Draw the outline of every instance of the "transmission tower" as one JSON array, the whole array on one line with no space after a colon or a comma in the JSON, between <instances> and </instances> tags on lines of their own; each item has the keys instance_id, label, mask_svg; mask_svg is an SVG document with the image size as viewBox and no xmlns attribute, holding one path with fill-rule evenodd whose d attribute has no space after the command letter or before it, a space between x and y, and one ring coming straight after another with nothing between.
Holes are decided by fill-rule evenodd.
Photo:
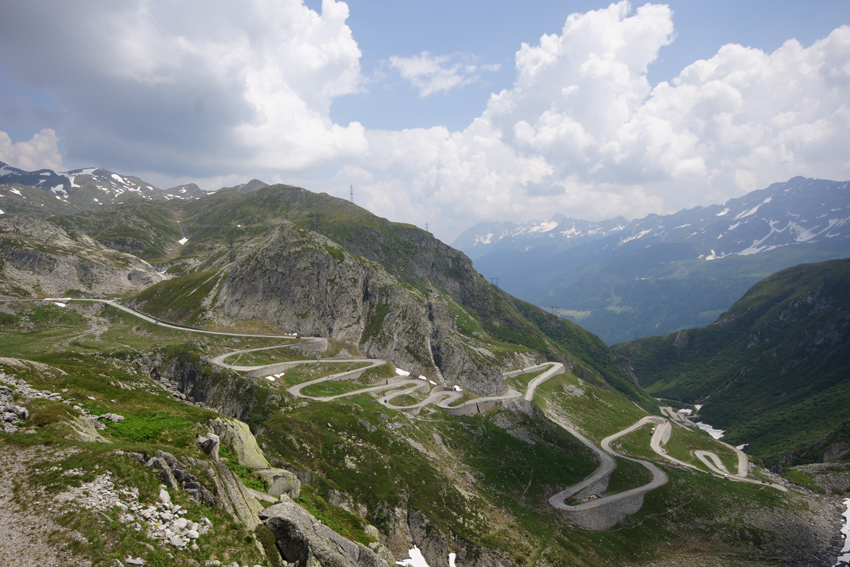
<instances>
[{"instance_id":1,"label":"transmission tower","mask_svg":"<svg viewBox=\"0 0 850 567\"><path fill-rule=\"evenodd\" d=\"M354 193L353 184L351 184L349 190L350 201L353 203L354 203L354 198L353 200Z\"/></svg>"},{"instance_id":2,"label":"transmission tower","mask_svg":"<svg viewBox=\"0 0 850 567\"><path fill-rule=\"evenodd\" d=\"M492 277L491 276L490 281L493 286L498 288L499 284L499 278L497 277Z\"/></svg>"}]
</instances>

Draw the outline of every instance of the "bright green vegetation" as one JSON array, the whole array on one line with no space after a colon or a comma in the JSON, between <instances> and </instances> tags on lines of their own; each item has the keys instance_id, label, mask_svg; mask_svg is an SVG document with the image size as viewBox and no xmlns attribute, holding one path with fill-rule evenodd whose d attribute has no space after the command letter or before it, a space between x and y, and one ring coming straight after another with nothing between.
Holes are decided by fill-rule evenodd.
<instances>
[{"instance_id":1,"label":"bright green vegetation","mask_svg":"<svg viewBox=\"0 0 850 567\"><path fill-rule=\"evenodd\" d=\"M624 429L646 415L631 402L615 391L585 381L569 373L554 376L538 387L535 397L535 402L547 411L564 416L578 427L581 432L590 439L598 442L603 438Z\"/></svg>"},{"instance_id":2,"label":"bright green vegetation","mask_svg":"<svg viewBox=\"0 0 850 567\"><path fill-rule=\"evenodd\" d=\"M222 444L220 447L219 455L226 460L225 465L232 470L246 487L265 492L269 489L268 483L264 478L253 474L255 470L238 462L238 457L232 447Z\"/></svg>"},{"instance_id":3,"label":"bright green vegetation","mask_svg":"<svg viewBox=\"0 0 850 567\"><path fill-rule=\"evenodd\" d=\"M548 370L548 367L543 369L534 371L518 375L507 379L506 382L509 386L521 392L525 392L530 381L541 374Z\"/></svg>"},{"instance_id":4,"label":"bright green vegetation","mask_svg":"<svg viewBox=\"0 0 850 567\"><path fill-rule=\"evenodd\" d=\"M338 381L330 380L328 381L308 386L302 389L302 394L309 396L331 396L343 394L361 389L368 386L359 380L353 383L349 381Z\"/></svg>"},{"instance_id":5,"label":"bright green vegetation","mask_svg":"<svg viewBox=\"0 0 850 567\"><path fill-rule=\"evenodd\" d=\"M627 459L617 458L617 467L611 475L608 486L603 495L607 495L622 492L645 485L652 481L653 475L648 469L639 463L634 462Z\"/></svg>"},{"instance_id":6,"label":"bright green vegetation","mask_svg":"<svg viewBox=\"0 0 850 567\"><path fill-rule=\"evenodd\" d=\"M409 394L394 397L390 400L392 405L402 407L414 406L422 402L427 396L427 392L421 390L417 390Z\"/></svg>"},{"instance_id":7,"label":"bright green vegetation","mask_svg":"<svg viewBox=\"0 0 850 567\"><path fill-rule=\"evenodd\" d=\"M396 376L394 365L390 362L388 362L383 365L371 368L363 372L360 377L360 381L368 384L381 379L390 378Z\"/></svg>"},{"instance_id":8,"label":"bright green vegetation","mask_svg":"<svg viewBox=\"0 0 850 567\"><path fill-rule=\"evenodd\" d=\"M652 434L653 424L648 423L642 427L635 430L618 438L611 443L611 447L616 451L625 455L653 461L659 461L662 459L650 448L650 441Z\"/></svg>"},{"instance_id":9,"label":"bright green vegetation","mask_svg":"<svg viewBox=\"0 0 850 567\"><path fill-rule=\"evenodd\" d=\"M377 540L365 532L365 526L362 519L341 507L331 505L310 485L302 485L302 490L299 498L295 500L315 517L327 526L347 538L367 546Z\"/></svg>"},{"instance_id":10,"label":"bright green vegetation","mask_svg":"<svg viewBox=\"0 0 850 567\"><path fill-rule=\"evenodd\" d=\"M34 329L24 344L32 358L65 370L67 375L52 375L42 370L18 369L36 387L62 390L95 413L110 411L126 416L125 420L104 430L113 445L85 448L87 478L110 467L124 482L141 485L143 498L157 494L159 479L133 459L112 457L113 448L150 453L162 449L181 457L204 459L193 439L215 413L171 399L132 363L134 349L103 339L107 336L136 341L163 358L156 369L198 374L197 383L211 404L226 400L243 408L267 455L313 475L309 484L304 484L299 502L329 526L356 541L370 543L364 527L368 521L386 534L393 528L396 508L426 517L430 528L452 536L458 548L473 550L489 546L519 565L533 565L543 558L554 564L586 565L642 563L683 549L679 542L688 540L687 551L713 554L726 549L737 552L745 545L746 512L792 505L778 495L740 489L732 483L712 484L709 476L672 471L673 485L647 494L645 509L617 528L600 534L575 528L547 504L548 497L562 487L583 479L598 467L587 449L536 409L524 414L499 406L484 415L457 418L434 408L424 408L419 416L387 409L363 394L328 403L310 402L304 406L265 380L246 378L207 366L200 358L244 346L262 346L262 341L202 335L144 325L123 319L125 315L105 309L92 317L109 323L111 334L101 333L104 355L45 347L45 341L80 336L86 321L55 307L45 310L16 312L14 318L54 321L54 315L79 326ZM613 390L568 375L553 377L541 390L540 404L579 405L574 415L589 412L595 420L615 419L614 429L629 425L641 411ZM201 508L179 495L175 500L193 513L209 516L216 526L216 537L195 557L200 564L213 557L261 565L248 538L268 536L247 534L219 511ZM166 554L142 548L137 535L117 524L107 534L92 516L68 516L64 519L100 545L96 551L98 565L109 565L122 554L142 555L150 565L166 565ZM29 401L35 435L0 436L0 443L67 445L65 422L75 411L61 402ZM622 461L611 479L610 491L626 490L646 483L646 470L637 464ZM312 376L341 372L341 365L325 361L300 367ZM347 498L354 508L366 511L363 519L328 503L332 493ZM228 464L246 484L262 489L254 475L230 456ZM390 362L359 381L394 375ZM40 475L32 483L55 482L55 476ZM583 389L583 395L566 395L568 385ZM109 385L110 381L135 388L129 391ZM591 428L593 421L585 415L582 425ZM192 342L178 343L179 333ZM204 470L192 471L200 479Z\"/></svg>"},{"instance_id":11,"label":"bright green vegetation","mask_svg":"<svg viewBox=\"0 0 850 567\"><path fill-rule=\"evenodd\" d=\"M324 360L322 362L314 363L305 363L289 369L285 371L285 375L280 380L288 386L294 385L332 374L337 374L365 367L370 363L335 362ZM311 395L307 392L313 387L320 388L326 384L322 383L305 388L304 395ZM349 387L347 387L351 389L358 389ZM337 384L345 384L338 382Z\"/></svg>"},{"instance_id":12,"label":"bright green vegetation","mask_svg":"<svg viewBox=\"0 0 850 567\"><path fill-rule=\"evenodd\" d=\"M448 407L456 407L461 405L466 402L471 401L478 398L480 396L473 395L468 392L464 391L458 399L450 403Z\"/></svg>"},{"instance_id":13,"label":"bright green vegetation","mask_svg":"<svg viewBox=\"0 0 850 567\"><path fill-rule=\"evenodd\" d=\"M785 472L783 475L786 479L798 485L818 493L822 493L823 489L812 476L801 471L794 469Z\"/></svg>"},{"instance_id":14,"label":"bright green vegetation","mask_svg":"<svg viewBox=\"0 0 850 567\"><path fill-rule=\"evenodd\" d=\"M195 424L185 417L169 415L160 415L156 413L127 416L121 422L108 424L108 428L115 437L128 441L140 443L166 443L170 445L190 445L194 440Z\"/></svg>"},{"instance_id":15,"label":"bright green vegetation","mask_svg":"<svg viewBox=\"0 0 850 567\"><path fill-rule=\"evenodd\" d=\"M681 461L690 463L703 469L708 470L700 460L693 455L693 451L702 450L714 452L719 457L730 473L737 474L738 466L737 455L727 446L716 441L704 431L674 427L669 441L665 448L669 455Z\"/></svg>"},{"instance_id":16,"label":"bright green vegetation","mask_svg":"<svg viewBox=\"0 0 850 567\"><path fill-rule=\"evenodd\" d=\"M725 440L734 445L749 442L747 451L767 464L773 464L784 455L794 452L793 463L816 462L828 447L848 437L846 424L850 421L850 383L846 379L846 371L850 364L850 335L839 323L850 311L850 260L835 260L818 264L802 265L779 272L756 285L714 324L707 327L618 345L616 350L631 359L640 382L653 394L690 403L706 400L700 418L726 432ZM826 437L827 443L813 443Z\"/></svg>"},{"instance_id":17,"label":"bright green vegetation","mask_svg":"<svg viewBox=\"0 0 850 567\"><path fill-rule=\"evenodd\" d=\"M143 303L146 311L164 320L191 324L196 322L206 310L201 305L219 282L221 275L214 271L205 271L163 281L148 288L137 296L137 301Z\"/></svg>"}]
</instances>

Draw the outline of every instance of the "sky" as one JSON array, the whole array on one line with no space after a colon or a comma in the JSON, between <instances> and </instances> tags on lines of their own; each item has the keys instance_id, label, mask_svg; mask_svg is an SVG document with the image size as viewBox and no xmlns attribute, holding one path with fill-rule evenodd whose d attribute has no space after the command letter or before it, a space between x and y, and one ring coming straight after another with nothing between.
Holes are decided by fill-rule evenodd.
<instances>
[{"instance_id":1,"label":"sky","mask_svg":"<svg viewBox=\"0 0 850 567\"><path fill-rule=\"evenodd\" d=\"M350 186L356 203L391 220L426 227L447 243L478 221L493 219L521 222L561 214L580 219L635 218L717 203L798 175L839 180L850 180L850 3L845 0L789 1L672 0L662 4L560 0L518 0L400 2L396 0L247 0L237 3L221 0L33 0L4 3L0 26L0 160L26 170L49 168L59 171L92 166L139 177L164 189L192 181L209 190L258 178L268 183L287 183L348 199Z\"/></svg>"}]
</instances>

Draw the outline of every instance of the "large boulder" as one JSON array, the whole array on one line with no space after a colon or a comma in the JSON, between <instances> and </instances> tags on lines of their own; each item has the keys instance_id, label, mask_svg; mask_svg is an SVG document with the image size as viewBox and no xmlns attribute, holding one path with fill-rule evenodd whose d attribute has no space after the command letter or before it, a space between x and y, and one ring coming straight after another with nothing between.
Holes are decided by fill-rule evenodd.
<instances>
[{"instance_id":1,"label":"large boulder","mask_svg":"<svg viewBox=\"0 0 850 567\"><path fill-rule=\"evenodd\" d=\"M246 423L236 420L219 417L211 422L213 429L220 439L221 443L231 446L236 453L240 464L255 469L267 469L271 467Z\"/></svg>"},{"instance_id":2,"label":"large boulder","mask_svg":"<svg viewBox=\"0 0 850 567\"><path fill-rule=\"evenodd\" d=\"M274 534L277 546L283 558L299 567L389 567L387 562L366 546L347 539L327 527L289 498L283 495L281 502L260 512L260 519Z\"/></svg>"},{"instance_id":3,"label":"large boulder","mask_svg":"<svg viewBox=\"0 0 850 567\"><path fill-rule=\"evenodd\" d=\"M216 496L228 512L236 518L251 531L260 523L258 515L262 508L258 501L249 488L244 485L233 472L221 463L213 463L217 474L213 474L213 480L216 486Z\"/></svg>"},{"instance_id":4,"label":"large boulder","mask_svg":"<svg viewBox=\"0 0 850 567\"><path fill-rule=\"evenodd\" d=\"M285 495L291 498L298 498L300 495L301 483L295 475L289 471L282 469L271 468L273 469L265 469L256 471L269 485L268 494L275 496Z\"/></svg>"}]
</instances>

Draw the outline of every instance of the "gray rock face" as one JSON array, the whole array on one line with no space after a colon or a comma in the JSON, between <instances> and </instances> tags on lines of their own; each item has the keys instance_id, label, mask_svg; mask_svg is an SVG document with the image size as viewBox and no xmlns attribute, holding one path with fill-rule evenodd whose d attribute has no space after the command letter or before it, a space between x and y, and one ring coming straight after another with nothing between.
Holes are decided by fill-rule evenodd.
<instances>
[{"instance_id":1,"label":"gray rock face","mask_svg":"<svg viewBox=\"0 0 850 567\"><path fill-rule=\"evenodd\" d=\"M169 452L157 451L156 456L148 457L139 453L121 453L131 457L136 458L139 462L148 467L154 468L160 471L159 476L161 481L171 488L182 488L191 498L212 507L217 501L213 494L197 481L196 477L186 471L186 465L178 460Z\"/></svg>"},{"instance_id":2,"label":"gray rock face","mask_svg":"<svg viewBox=\"0 0 850 567\"><path fill-rule=\"evenodd\" d=\"M269 469L270 465L256 441L247 424L241 421L222 418L218 418L210 422L221 442L232 447L236 453L240 464L256 469Z\"/></svg>"},{"instance_id":3,"label":"gray rock face","mask_svg":"<svg viewBox=\"0 0 850 567\"><path fill-rule=\"evenodd\" d=\"M0 386L0 422L2 422L3 431L10 433L16 433L18 429L16 422L27 419L29 416L28 410L13 403L13 394L11 389L6 386Z\"/></svg>"},{"instance_id":4,"label":"gray rock face","mask_svg":"<svg viewBox=\"0 0 850 567\"><path fill-rule=\"evenodd\" d=\"M211 307L234 319L264 319L283 329L293 330L305 335L325 336L358 343L367 356L391 360L400 367L444 383L457 383L468 389L485 394L498 394L504 390L501 372L528 362L515 360L508 356L497 357L486 349L486 343L478 344L475 338L461 333L450 311L451 297L434 289L428 291L403 284L379 265L348 253L332 240L285 222L267 237L251 242L242 248L236 261L226 267Z\"/></svg>"},{"instance_id":5,"label":"gray rock face","mask_svg":"<svg viewBox=\"0 0 850 567\"><path fill-rule=\"evenodd\" d=\"M389 567L387 562L370 549L360 544L344 538L317 520L289 498L283 496L283 501L262 511L260 517L265 525L274 533L277 545L284 559L295 564L299 567Z\"/></svg>"},{"instance_id":6,"label":"gray rock face","mask_svg":"<svg viewBox=\"0 0 850 567\"><path fill-rule=\"evenodd\" d=\"M223 504L226 510L246 526L251 532L260 522L258 515L262 508L248 488L244 486L231 470L221 463L214 463L215 471L212 476L216 485L217 497Z\"/></svg>"},{"instance_id":7,"label":"gray rock face","mask_svg":"<svg viewBox=\"0 0 850 567\"><path fill-rule=\"evenodd\" d=\"M85 290L92 293L122 293L141 290L164 279L149 263L134 256L105 247L82 233L70 233L48 221L24 217L0 218L0 281L5 280L31 293L42 293L59 296L69 289Z\"/></svg>"},{"instance_id":8,"label":"gray rock face","mask_svg":"<svg viewBox=\"0 0 850 567\"><path fill-rule=\"evenodd\" d=\"M291 498L298 498L300 495L301 483L295 475L287 470L273 468L269 469L258 470L255 472L268 482L269 486L268 493L273 496L278 496L285 495Z\"/></svg>"},{"instance_id":9,"label":"gray rock face","mask_svg":"<svg viewBox=\"0 0 850 567\"><path fill-rule=\"evenodd\" d=\"M213 460L217 461L219 460L220 438L215 434L211 434L206 437L202 436L197 436L197 441L204 453L213 458Z\"/></svg>"}]
</instances>

